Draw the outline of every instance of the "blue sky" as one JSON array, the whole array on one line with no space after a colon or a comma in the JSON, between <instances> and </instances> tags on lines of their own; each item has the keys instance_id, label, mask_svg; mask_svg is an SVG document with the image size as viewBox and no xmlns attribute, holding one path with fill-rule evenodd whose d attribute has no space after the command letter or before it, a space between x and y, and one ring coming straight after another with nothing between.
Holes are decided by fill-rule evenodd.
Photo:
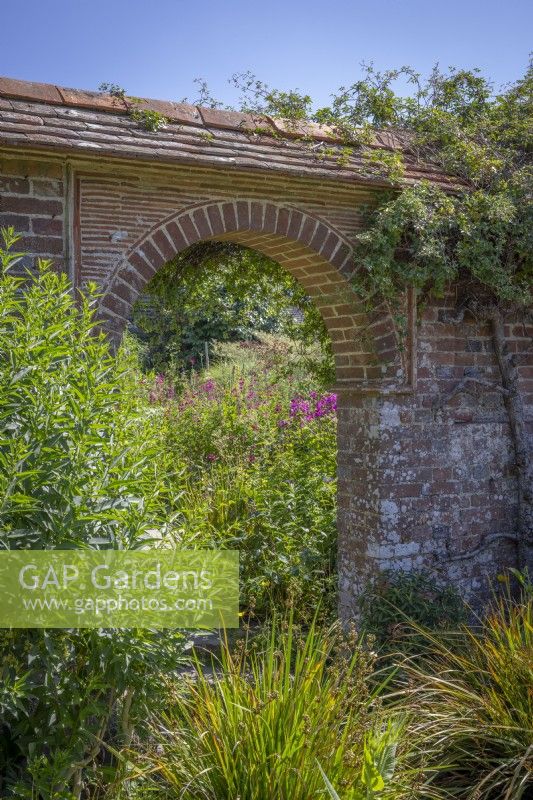
<instances>
[{"instance_id":1,"label":"blue sky","mask_svg":"<svg viewBox=\"0 0 533 800\"><path fill-rule=\"evenodd\" d=\"M60 0L24 0L18 3L3 2L1 12L0 75L96 90L102 81L116 82L132 95L169 99L194 98L194 77L205 77L214 94L228 104L237 101L235 92L226 80L234 73L249 70L274 87L304 89L320 104L326 104L331 91L360 77L360 62L372 60L381 70L407 63L426 73L437 60L442 66L479 67L499 85L514 80L524 72L532 45L533 3L522 0L395 0L265 0Z\"/></svg>"}]
</instances>

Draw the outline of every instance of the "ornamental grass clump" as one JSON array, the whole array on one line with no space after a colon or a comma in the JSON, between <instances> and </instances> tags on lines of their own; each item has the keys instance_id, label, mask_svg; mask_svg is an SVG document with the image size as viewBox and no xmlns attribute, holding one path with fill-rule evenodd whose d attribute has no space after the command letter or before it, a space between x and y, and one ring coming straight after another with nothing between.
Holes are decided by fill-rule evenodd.
<instances>
[{"instance_id":1,"label":"ornamental grass clump","mask_svg":"<svg viewBox=\"0 0 533 800\"><path fill-rule=\"evenodd\" d=\"M412 681L411 702L429 751L440 765L438 783L443 796L472 800L524 800L533 796L533 596L530 585L523 579L522 595L518 601L512 601L509 595L499 599L477 630L464 626L453 642L428 634L428 647L423 662L411 661L410 676Z\"/></svg>"},{"instance_id":2,"label":"ornamental grass clump","mask_svg":"<svg viewBox=\"0 0 533 800\"><path fill-rule=\"evenodd\" d=\"M167 712L159 719L154 731L157 745L146 769L162 797L188 800L308 800L325 797L327 784L345 800L413 797L414 787L421 782L421 772L408 768L409 744L406 734L406 719L392 704L384 708L381 697L384 687L375 671L374 655L353 637L343 638L338 629L321 630L313 623L303 636L291 621L284 625L274 624L264 651L245 645L232 653L225 645L220 663L214 663L213 675L207 675L199 662L187 689L173 685Z\"/></svg>"}]
</instances>

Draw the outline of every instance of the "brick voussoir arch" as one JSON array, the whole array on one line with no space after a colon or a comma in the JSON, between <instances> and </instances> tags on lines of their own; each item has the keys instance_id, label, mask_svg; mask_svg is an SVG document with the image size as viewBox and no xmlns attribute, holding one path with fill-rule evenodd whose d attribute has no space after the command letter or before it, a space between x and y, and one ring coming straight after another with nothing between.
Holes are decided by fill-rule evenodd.
<instances>
[{"instance_id":1,"label":"brick voussoir arch","mask_svg":"<svg viewBox=\"0 0 533 800\"><path fill-rule=\"evenodd\" d=\"M331 337L337 368L337 376L340 381L366 380L378 377L376 349L374 342L357 337L357 332L371 327L358 302L349 279L354 273L353 250L349 241L329 224L317 217L293 207L251 199L213 201L196 204L171 215L155 225L135 243L113 274L101 301L100 317L114 342L118 342L129 317L133 303L142 289L161 267L181 251L199 242L219 239L234 241L255 249L277 260L303 285L321 312Z\"/></svg>"}]
</instances>

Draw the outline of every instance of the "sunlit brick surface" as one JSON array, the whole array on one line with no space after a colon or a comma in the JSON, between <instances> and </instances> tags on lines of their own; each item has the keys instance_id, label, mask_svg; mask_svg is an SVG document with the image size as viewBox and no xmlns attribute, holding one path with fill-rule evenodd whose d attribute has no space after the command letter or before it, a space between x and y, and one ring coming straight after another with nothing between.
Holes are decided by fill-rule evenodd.
<instances>
[{"instance_id":1,"label":"sunlit brick surface","mask_svg":"<svg viewBox=\"0 0 533 800\"><path fill-rule=\"evenodd\" d=\"M500 379L488 329L471 317L454 323L455 289L442 301L428 306L417 320L412 296L405 296L409 333L405 348L399 348L394 326L385 308L368 314L360 307L352 284L359 268L351 250L362 224L361 206L375 200L380 184L363 173L360 157L341 167L333 158L316 159L294 139L264 135L262 124L283 132L281 123L190 106L147 101L147 107L160 108L169 118L168 126L154 134L141 130L117 99L55 87L0 79L0 225L12 225L22 234L23 268L34 269L36 257L50 258L80 287L93 280L101 290L100 321L114 343L119 341L135 298L162 265L195 242L224 239L240 243L275 258L304 286L320 310L330 333L336 362L338 402L338 501L340 608L345 619L355 611L361 585L379 569L430 569L455 583L472 600L487 593L487 577L517 563L513 535L516 517L517 491L507 417L500 391L452 393L455 386L466 378L481 378L487 385ZM533 415L533 369L529 352L533 330L509 321L506 329L511 350L519 354L521 386L530 426ZM425 165L408 164L408 179L447 180ZM313 129L308 134L319 142L325 132Z\"/></svg>"}]
</instances>

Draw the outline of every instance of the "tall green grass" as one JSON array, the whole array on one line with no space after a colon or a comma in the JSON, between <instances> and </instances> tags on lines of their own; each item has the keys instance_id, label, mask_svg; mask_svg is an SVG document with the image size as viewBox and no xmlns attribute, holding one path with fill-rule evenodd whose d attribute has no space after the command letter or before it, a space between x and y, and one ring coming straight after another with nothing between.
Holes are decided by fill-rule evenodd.
<instances>
[{"instance_id":1,"label":"tall green grass","mask_svg":"<svg viewBox=\"0 0 533 800\"><path fill-rule=\"evenodd\" d=\"M357 641L343 638L338 629L320 630L314 623L303 636L290 621L284 630L275 624L266 647L260 651L246 645L232 654L227 646L223 649L222 658L212 674L206 674L200 664L186 691L174 688L172 703L154 730L158 743L150 760L152 779L164 797L202 800L308 800L327 797L328 785L345 800L412 797L420 772L407 767L409 745L406 733L407 718L392 705L385 709L380 698L384 688L374 674L374 656Z\"/></svg>"},{"instance_id":2,"label":"tall green grass","mask_svg":"<svg viewBox=\"0 0 533 800\"><path fill-rule=\"evenodd\" d=\"M378 658L354 637L343 637L338 629L325 630L313 624L306 635L292 624L274 626L264 648L245 645L231 652L227 645L212 672L197 662L189 686L171 684L168 711L154 724L154 743L148 756L128 756L136 765L136 789L144 799L151 791L158 800L271 800L310 800L315 797L338 800L529 800L533 795L533 620L531 587L524 578L521 596L513 599L510 593L498 598L475 628L463 625L452 631L432 632L412 623L418 639L426 644L415 654L397 656L398 674L378 669Z\"/></svg>"},{"instance_id":3,"label":"tall green grass","mask_svg":"<svg viewBox=\"0 0 533 800\"><path fill-rule=\"evenodd\" d=\"M418 730L436 763L440 765L438 782L444 797L457 797L463 800L519 800L533 797L533 617L531 588L525 584L519 601L512 600L509 594L500 597L477 629L463 626L453 639L427 634L428 647L423 660L418 665L411 659L409 672L413 687L408 694L410 707L418 720Z\"/></svg>"}]
</instances>

